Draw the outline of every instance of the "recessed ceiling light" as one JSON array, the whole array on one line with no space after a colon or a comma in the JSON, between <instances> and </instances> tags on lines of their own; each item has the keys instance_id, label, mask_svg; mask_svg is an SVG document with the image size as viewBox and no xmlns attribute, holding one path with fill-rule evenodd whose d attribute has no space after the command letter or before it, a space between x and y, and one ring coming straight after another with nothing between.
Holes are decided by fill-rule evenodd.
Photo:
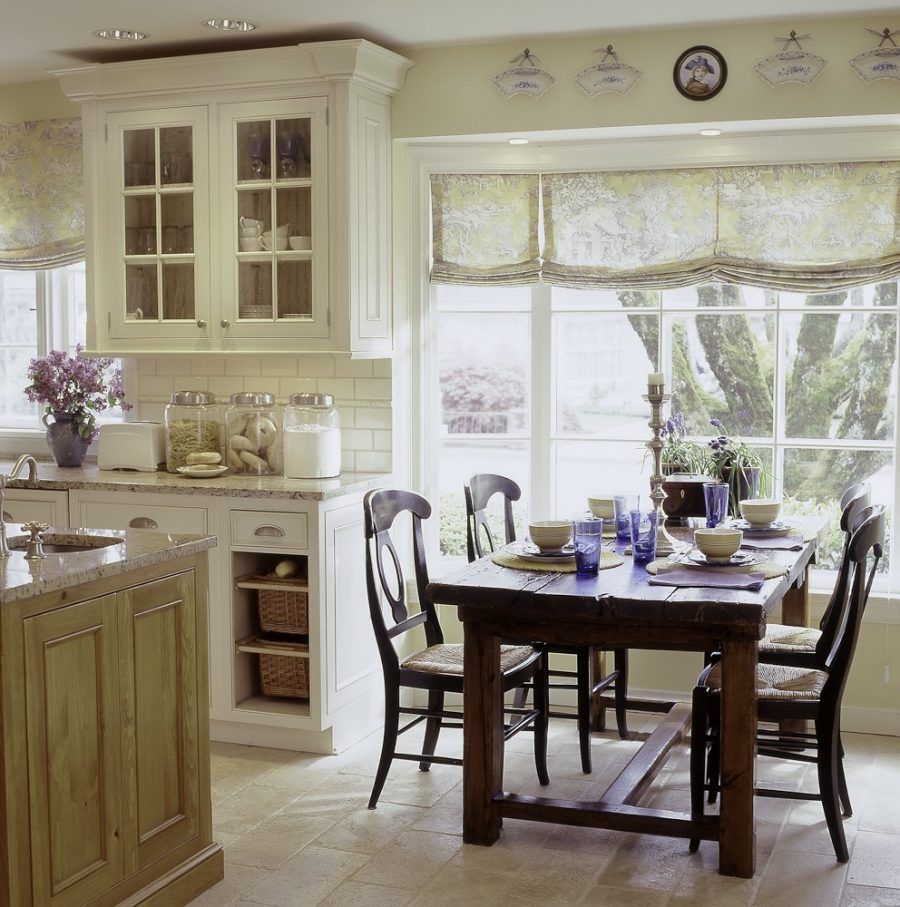
<instances>
[{"instance_id":1,"label":"recessed ceiling light","mask_svg":"<svg viewBox=\"0 0 900 907\"><path fill-rule=\"evenodd\" d=\"M508 143L512 145L524 145L529 143L529 139L522 137L514 137L508 139Z\"/></svg>"},{"instance_id":2,"label":"recessed ceiling light","mask_svg":"<svg viewBox=\"0 0 900 907\"><path fill-rule=\"evenodd\" d=\"M94 31L94 36L103 39L121 41L137 41L146 39L149 34L139 31L126 29L110 28L105 28Z\"/></svg>"},{"instance_id":3,"label":"recessed ceiling light","mask_svg":"<svg viewBox=\"0 0 900 907\"><path fill-rule=\"evenodd\" d=\"M257 25L254 23L246 20L225 18L206 20L203 24L207 27L213 29L227 31L249 32L256 29Z\"/></svg>"},{"instance_id":4,"label":"recessed ceiling light","mask_svg":"<svg viewBox=\"0 0 900 907\"><path fill-rule=\"evenodd\" d=\"M722 130L717 128L706 128L699 131L700 136L718 136L722 134Z\"/></svg>"}]
</instances>

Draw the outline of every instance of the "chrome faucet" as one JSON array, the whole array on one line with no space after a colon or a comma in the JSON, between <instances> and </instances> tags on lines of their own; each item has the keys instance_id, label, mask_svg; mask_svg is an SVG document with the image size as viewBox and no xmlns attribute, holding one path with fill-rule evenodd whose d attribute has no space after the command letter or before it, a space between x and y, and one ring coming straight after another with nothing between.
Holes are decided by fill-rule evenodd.
<instances>
[{"instance_id":1,"label":"chrome faucet","mask_svg":"<svg viewBox=\"0 0 900 907\"><path fill-rule=\"evenodd\" d=\"M28 468L28 481L35 482L37 478L37 464L34 457L29 454L22 454L16 461L9 475L0 474L0 558L9 557L11 553L6 540L6 516L3 510L5 490L9 483L19 478L22 471L27 464Z\"/></svg>"}]
</instances>

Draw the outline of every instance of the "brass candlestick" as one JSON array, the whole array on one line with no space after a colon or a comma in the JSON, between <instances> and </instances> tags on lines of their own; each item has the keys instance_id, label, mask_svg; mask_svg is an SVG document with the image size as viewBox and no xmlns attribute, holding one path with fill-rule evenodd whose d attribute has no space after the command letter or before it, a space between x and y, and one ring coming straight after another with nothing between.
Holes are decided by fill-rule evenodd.
<instances>
[{"instance_id":1,"label":"brass candlestick","mask_svg":"<svg viewBox=\"0 0 900 907\"><path fill-rule=\"evenodd\" d=\"M664 479L661 469L663 443L661 435L664 424L662 417L662 406L671 399L671 395L664 393L664 385L651 384L643 398L651 404L651 418L649 424L654 436L645 445L652 452L654 463L654 472L650 478L650 497L657 515L657 556L666 556L685 546L672 537L665 528L666 516L661 505L667 496L662 487Z\"/></svg>"}]
</instances>

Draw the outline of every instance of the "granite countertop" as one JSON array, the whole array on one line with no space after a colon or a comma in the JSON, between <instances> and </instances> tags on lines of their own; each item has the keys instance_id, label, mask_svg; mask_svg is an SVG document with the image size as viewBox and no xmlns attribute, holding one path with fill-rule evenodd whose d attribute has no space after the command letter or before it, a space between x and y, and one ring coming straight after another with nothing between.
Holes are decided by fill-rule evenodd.
<instances>
[{"instance_id":1,"label":"granite countertop","mask_svg":"<svg viewBox=\"0 0 900 907\"><path fill-rule=\"evenodd\" d=\"M13 550L8 558L0 558L0 604L78 585L194 554L216 546L216 537L196 534L174 534L148 530L128 530L124 531L61 529L51 529L42 534L45 543L77 543L80 538L112 538L122 542L106 546L59 554L49 553L42 561L25 561L25 550ZM20 524L10 522L7 526L7 538L11 548L28 537L28 533L23 531Z\"/></svg>"},{"instance_id":2,"label":"granite countertop","mask_svg":"<svg viewBox=\"0 0 900 907\"><path fill-rule=\"evenodd\" d=\"M213 496L320 500L361 492L387 484L391 478L389 474L375 473L345 473L334 479L309 480L272 476L225 475L208 479L184 476L163 471L155 472L143 472L119 470L100 470L96 464L86 464L76 468L57 467L54 462L38 461L38 479L34 483L27 481L27 471L24 477L9 483L9 488L35 488L49 490L81 489L130 492L160 492L180 494L203 494ZM7 474L13 466L14 460L0 459L0 472Z\"/></svg>"}]
</instances>

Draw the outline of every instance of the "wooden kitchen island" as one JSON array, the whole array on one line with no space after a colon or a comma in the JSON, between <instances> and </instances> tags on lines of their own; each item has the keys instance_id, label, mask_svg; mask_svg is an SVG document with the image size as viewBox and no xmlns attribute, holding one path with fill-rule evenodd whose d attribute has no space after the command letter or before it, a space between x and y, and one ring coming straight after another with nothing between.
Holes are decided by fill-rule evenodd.
<instances>
[{"instance_id":1,"label":"wooden kitchen island","mask_svg":"<svg viewBox=\"0 0 900 907\"><path fill-rule=\"evenodd\" d=\"M223 877L223 850L212 841L208 735L207 550L217 544L214 537L139 530L120 532L66 529L46 532L45 539L69 550L53 551L43 560L26 560L22 549L0 560L0 725L2 729L2 776L0 785L0 905L183 905ZM12 549L22 542L19 525L7 526ZM105 546L80 550L82 543Z\"/></svg>"}]
</instances>

